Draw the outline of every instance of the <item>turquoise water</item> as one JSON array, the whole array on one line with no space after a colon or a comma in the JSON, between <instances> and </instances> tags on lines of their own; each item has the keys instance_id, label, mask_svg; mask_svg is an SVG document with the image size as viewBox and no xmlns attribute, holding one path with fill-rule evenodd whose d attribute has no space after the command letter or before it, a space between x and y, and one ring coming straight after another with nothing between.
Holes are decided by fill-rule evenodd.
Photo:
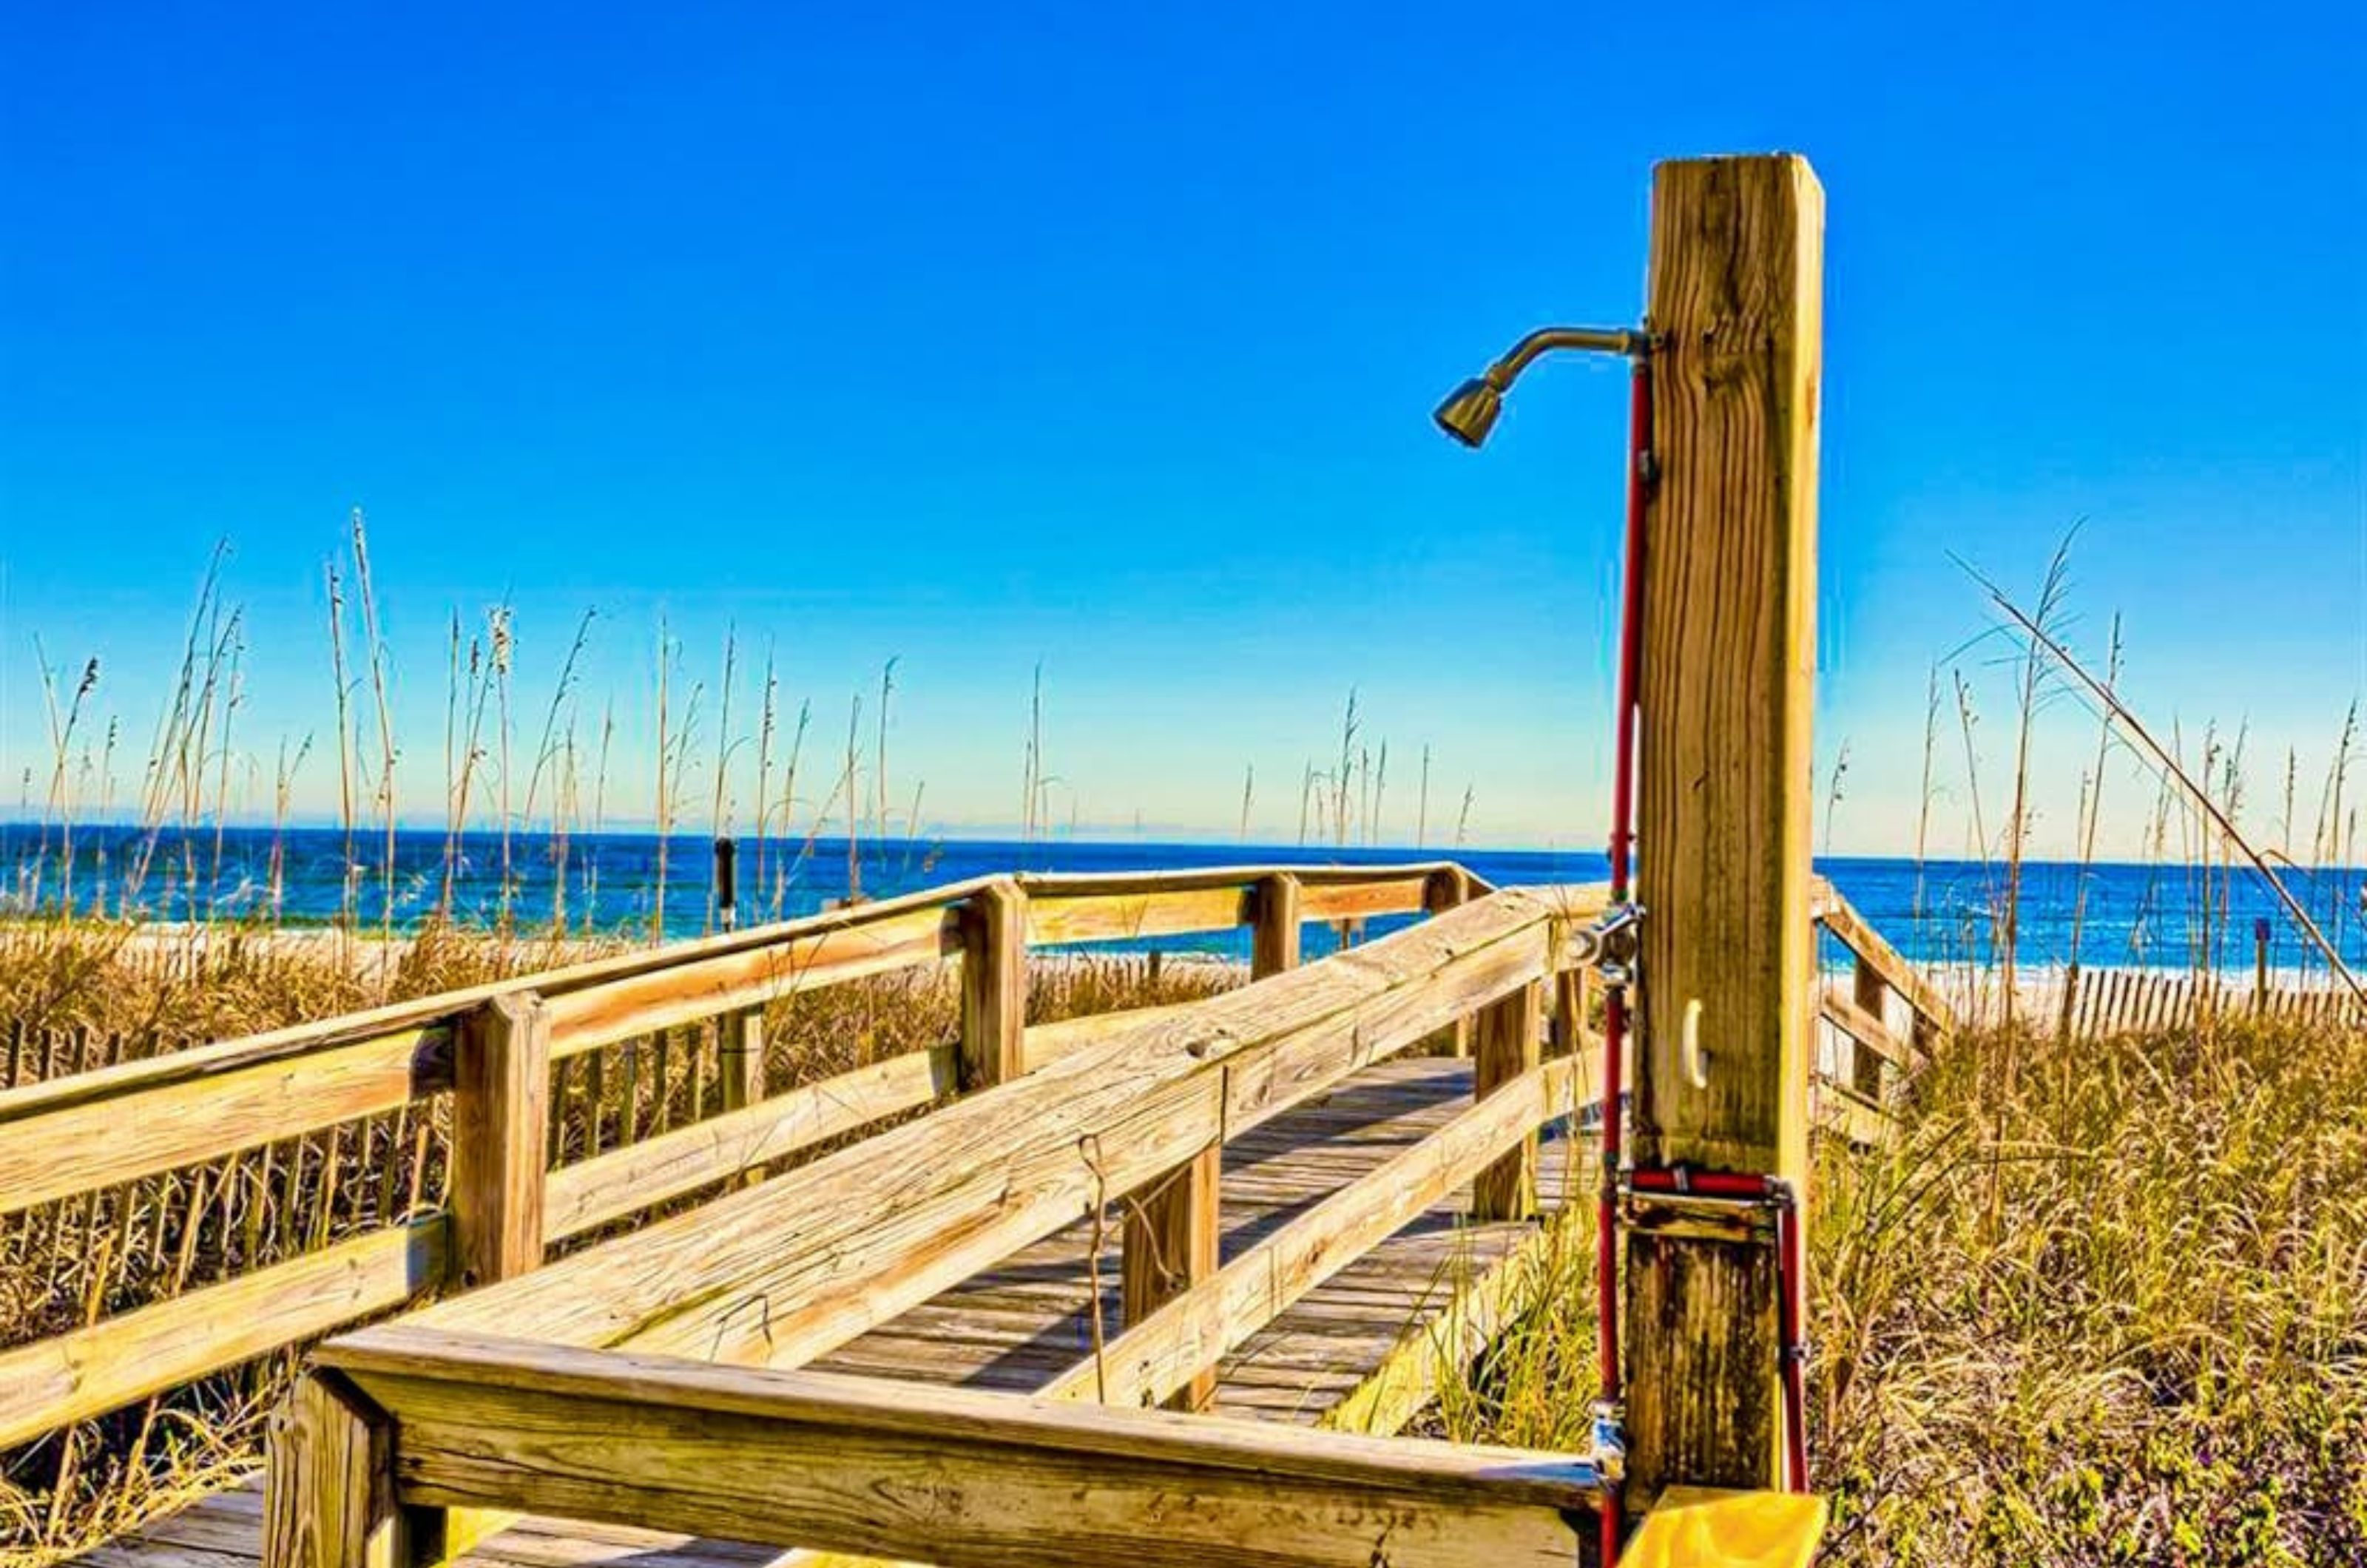
<instances>
[{"instance_id":1,"label":"turquoise water","mask_svg":"<svg viewBox=\"0 0 2367 1568\"><path fill-rule=\"evenodd\" d=\"M75 829L72 891L76 908L116 908L129 881L136 906L153 919L274 919L292 925L330 923L351 898L374 927L384 906L383 837L358 835L350 860L340 830L232 829L150 836L129 827ZM2322 967L2264 885L2246 873L2209 884L2184 866L2033 864L2024 867L2018 957L2025 964L2060 964L2072 957L2072 912L2084 885L2087 904L2078 953L2083 964L2188 968L2198 960L2241 967L2253 963L2255 921L2268 920L2271 962L2282 967ZM1251 863L1363 864L1453 857L1495 885L1601 881L1606 871L1600 853L1500 850L1322 849L1232 844L900 840L859 846L854 879L865 896L880 897L997 871L1115 872ZM1840 856L1818 867L1893 943L1918 959L1991 961L2001 874L1979 863ZM571 925L647 930L657 912L658 839L647 834L597 834L569 840L563 867L547 837L517 838L508 862L509 909L521 926L548 922L562 870ZM811 913L849 892L846 841L824 839L739 842L737 886L742 921ZM2287 873L2287 883L2352 964L2367 964L2366 871ZM1 899L16 909L57 902L63 870L55 830L0 824ZM708 838L682 834L667 840L663 931L674 937L710 929L714 856ZM397 925L416 924L442 897L447 845L441 831L398 832L392 878ZM496 834L464 834L454 866L453 906L463 918L491 923L503 910L502 846ZM1246 954L1245 934L1138 942L1133 946Z\"/></svg>"}]
</instances>

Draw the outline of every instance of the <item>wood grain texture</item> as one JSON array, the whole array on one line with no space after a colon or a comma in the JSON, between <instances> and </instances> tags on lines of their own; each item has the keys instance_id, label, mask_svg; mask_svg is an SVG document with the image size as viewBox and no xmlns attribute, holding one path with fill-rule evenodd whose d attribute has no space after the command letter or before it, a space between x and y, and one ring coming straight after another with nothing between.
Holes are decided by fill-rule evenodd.
<instances>
[{"instance_id":1,"label":"wood grain texture","mask_svg":"<svg viewBox=\"0 0 2367 1568\"><path fill-rule=\"evenodd\" d=\"M1303 924L1307 917L1302 902L1302 884L1291 874L1280 873L1263 879L1254 886L1251 978L1261 980L1299 966Z\"/></svg>"},{"instance_id":2,"label":"wood grain texture","mask_svg":"<svg viewBox=\"0 0 2367 1568\"><path fill-rule=\"evenodd\" d=\"M1217 1272L1220 1242L1219 1202L1222 1146L1213 1137L1206 1147L1130 1200L1122 1233L1121 1298L1124 1321L1130 1325L1142 1323L1164 1304L1197 1286ZM1214 1358L1205 1365L1188 1371L1170 1398L1174 1408L1202 1410L1212 1401L1217 1382Z\"/></svg>"},{"instance_id":3,"label":"wood grain texture","mask_svg":"<svg viewBox=\"0 0 2367 1568\"><path fill-rule=\"evenodd\" d=\"M1303 884L1301 899L1304 919L1320 921L1358 920L1387 915L1422 912L1426 908L1425 895L1430 880L1428 874L1415 874L1386 881L1332 884Z\"/></svg>"},{"instance_id":4,"label":"wood grain texture","mask_svg":"<svg viewBox=\"0 0 2367 1568\"><path fill-rule=\"evenodd\" d=\"M1460 867L1447 866L1433 870L1425 878L1422 903L1424 911L1433 915L1459 907L1473 896L1473 878ZM1471 1018L1456 1019L1424 1045L1424 1049L1456 1057L1467 1057L1472 1053L1475 1023Z\"/></svg>"},{"instance_id":5,"label":"wood grain texture","mask_svg":"<svg viewBox=\"0 0 2367 1568\"><path fill-rule=\"evenodd\" d=\"M1482 1100L1510 1086L1523 1083L1541 1060L1545 982L1541 980L1524 987L1478 1013L1475 1036L1475 1093ZM1537 1145L1533 1134L1474 1177L1473 1213L1481 1221L1524 1219L1535 1213Z\"/></svg>"},{"instance_id":6,"label":"wood grain texture","mask_svg":"<svg viewBox=\"0 0 2367 1568\"><path fill-rule=\"evenodd\" d=\"M1070 1221L1095 1200L1136 1188L1228 1133L1236 1134L1327 1089L1357 1067L1387 1056L1436 1026L1541 976L1551 956L1550 925L1569 900L1548 891L1513 890L1259 986L1210 998L763 1184L517 1279L428 1310L420 1320L444 1328L527 1332L557 1341L795 1363L838 1345Z\"/></svg>"},{"instance_id":7,"label":"wood grain texture","mask_svg":"<svg viewBox=\"0 0 2367 1568\"><path fill-rule=\"evenodd\" d=\"M720 1072L722 1107L728 1112L762 1102L766 1097L766 1041L763 1009L753 1008L729 1015L719 1021L719 1062Z\"/></svg>"},{"instance_id":8,"label":"wood grain texture","mask_svg":"<svg viewBox=\"0 0 2367 1568\"><path fill-rule=\"evenodd\" d=\"M376 1232L0 1354L0 1448L7 1447L414 1300L442 1281L447 1265L447 1220L439 1215L402 1229Z\"/></svg>"},{"instance_id":9,"label":"wood grain texture","mask_svg":"<svg viewBox=\"0 0 2367 1568\"><path fill-rule=\"evenodd\" d=\"M1014 883L996 883L980 890L962 908L957 920L962 956L961 988L962 1010L959 1081L964 1092L990 1088L1022 1076L1025 1070L1024 1034L1027 980L1026 959L1030 917L1029 899Z\"/></svg>"},{"instance_id":10,"label":"wood grain texture","mask_svg":"<svg viewBox=\"0 0 2367 1568\"><path fill-rule=\"evenodd\" d=\"M323 1355L402 1424L396 1483L404 1501L507 1507L940 1562L949 1568L1095 1564L1133 1559L1152 1540L1170 1560L1257 1568L1438 1564L1568 1564L1576 1537L1563 1512L1592 1506L1585 1475L1562 1456L1314 1432L1264 1423L1084 1406L829 1374L736 1370L693 1362L389 1328L349 1337Z\"/></svg>"},{"instance_id":11,"label":"wood grain texture","mask_svg":"<svg viewBox=\"0 0 2367 1568\"><path fill-rule=\"evenodd\" d=\"M1918 1060L1876 1016L1866 1011L1858 1002L1829 992L1818 998L1818 1015L1840 1030L1858 1046L1857 1065L1848 1080L1849 1086L1874 1103L1882 1103L1882 1078L1878 1069L1886 1063L1900 1072L1907 1072Z\"/></svg>"},{"instance_id":12,"label":"wood grain texture","mask_svg":"<svg viewBox=\"0 0 2367 1568\"><path fill-rule=\"evenodd\" d=\"M895 908L889 904L862 908L823 930L785 936L761 946L694 958L656 970L576 989L548 999L554 1032L553 1055L561 1058L632 1037L747 1008L805 989L935 963L959 950L954 914L933 900L915 908Z\"/></svg>"},{"instance_id":13,"label":"wood grain texture","mask_svg":"<svg viewBox=\"0 0 2367 1568\"><path fill-rule=\"evenodd\" d=\"M311 1373L300 1379L269 1424L262 1560L265 1568L407 1568L412 1552L406 1517L395 1501L391 1433L382 1416L351 1393L340 1378Z\"/></svg>"},{"instance_id":14,"label":"wood grain texture","mask_svg":"<svg viewBox=\"0 0 2367 1568\"><path fill-rule=\"evenodd\" d=\"M545 1236L553 1242L764 1165L832 1136L926 1104L955 1091L956 1049L949 1045L878 1062L549 1172L546 1181Z\"/></svg>"},{"instance_id":15,"label":"wood grain texture","mask_svg":"<svg viewBox=\"0 0 2367 1568\"><path fill-rule=\"evenodd\" d=\"M1643 567L1638 899L1651 912L1642 928L1644 1026L1634 1108L1637 1163L1806 1177L1813 940L1810 917L1811 718L1815 655L1817 434L1820 363L1822 192L1804 159L1784 155L1665 162L1655 170L1648 316L1663 346L1653 356L1652 394L1659 479L1649 502ZM1667 1483L1763 1487L1778 1474L1772 1258L1768 1249L1630 1229L1626 1258L1630 1488L1648 1496ZM1707 1084L1698 1088L1679 1058L1686 1015L1697 1004Z\"/></svg>"},{"instance_id":16,"label":"wood grain texture","mask_svg":"<svg viewBox=\"0 0 2367 1568\"><path fill-rule=\"evenodd\" d=\"M501 995L483 1003L465 1022L454 1066L450 1188L455 1281L463 1290L522 1275L540 1266L543 1255L551 1032L551 1015L537 996Z\"/></svg>"},{"instance_id":17,"label":"wood grain texture","mask_svg":"<svg viewBox=\"0 0 2367 1568\"><path fill-rule=\"evenodd\" d=\"M153 1064L142 1062L85 1075L91 1078L161 1077L163 1081L113 1093L44 1093L75 1085L80 1074L5 1095L18 1112L0 1126L0 1213L17 1210L220 1156L399 1107L450 1083L449 1032L411 1028L345 1042L303 1055L275 1055L254 1063L183 1075L130 1074Z\"/></svg>"},{"instance_id":18,"label":"wood grain texture","mask_svg":"<svg viewBox=\"0 0 2367 1568\"><path fill-rule=\"evenodd\" d=\"M1025 1070L1031 1072L1061 1057L1138 1028L1148 1020L1172 1015L1192 1003L1179 1002L1087 1015L1028 1025L1023 1036L1023 1060Z\"/></svg>"},{"instance_id":19,"label":"wood grain texture","mask_svg":"<svg viewBox=\"0 0 2367 1568\"><path fill-rule=\"evenodd\" d=\"M1035 944L1142 938L1228 930L1243 923L1247 917L1247 886L1231 884L1209 888L1084 894L1035 893L1028 896L1026 938Z\"/></svg>"}]
</instances>

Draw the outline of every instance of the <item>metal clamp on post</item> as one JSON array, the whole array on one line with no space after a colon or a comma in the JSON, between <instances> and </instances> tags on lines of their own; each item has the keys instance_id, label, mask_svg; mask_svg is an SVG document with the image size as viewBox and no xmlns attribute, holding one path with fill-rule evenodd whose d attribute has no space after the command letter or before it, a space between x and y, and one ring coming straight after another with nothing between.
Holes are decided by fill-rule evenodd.
<instances>
[{"instance_id":1,"label":"metal clamp on post","mask_svg":"<svg viewBox=\"0 0 2367 1568\"><path fill-rule=\"evenodd\" d=\"M1792 1208L1789 1185L1762 1175L1696 1170L1682 1163L1662 1168L1630 1168L1617 1174L1617 1189L1621 1211L1632 1226L1659 1234L1694 1235L1702 1238L1769 1245L1782 1240L1782 1216Z\"/></svg>"},{"instance_id":2,"label":"metal clamp on post","mask_svg":"<svg viewBox=\"0 0 2367 1568\"><path fill-rule=\"evenodd\" d=\"M1592 966L1607 989L1623 989L1632 985L1640 942L1639 927L1645 914L1644 907L1629 900L1608 906L1593 923L1576 933L1574 941L1577 951L1577 966Z\"/></svg>"}]
</instances>

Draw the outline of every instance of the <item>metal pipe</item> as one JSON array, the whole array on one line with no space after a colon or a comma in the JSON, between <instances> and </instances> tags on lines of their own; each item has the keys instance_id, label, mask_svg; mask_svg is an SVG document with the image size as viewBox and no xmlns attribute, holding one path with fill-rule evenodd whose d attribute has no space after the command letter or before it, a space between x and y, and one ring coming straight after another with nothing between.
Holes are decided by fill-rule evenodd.
<instances>
[{"instance_id":1,"label":"metal pipe","mask_svg":"<svg viewBox=\"0 0 2367 1568\"><path fill-rule=\"evenodd\" d=\"M1501 389L1507 389L1531 362L1546 353L1564 350L1605 353L1641 358L1648 353L1649 333L1629 328L1608 329L1569 327L1546 327L1529 333L1489 367L1483 376Z\"/></svg>"},{"instance_id":2,"label":"metal pipe","mask_svg":"<svg viewBox=\"0 0 2367 1568\"><path fill-rule=\"evenodd\" d=\"M1650 351L1652 341L1649 333L1629 329L1553 327L1536 330L1523 338L1478 376L1464 382L1435 408L1433 418L1444 432L1467 446L1476 448L1483 445L1500 414L1503 394L1532 362L1546 353L1566 350L1620 354L1642 362Z\"/></svg>"},{"instance_id":3,"label":"metal pipe","mask_svg":"<svg viewBox=\"0 0 2367 1568\"><path fill-rule=\"evenodd\" d=\"M1632 370L1622 620L1615 696L1613 819L1607 847L1613 905L1625 905L1631 898L1637 723L1643 628L1643 578L1653 432L1649 358L1638 347ZM1598 1348L1603 1401L1614 1408L1622 1397L1617 1199L1619 1168L1624 1151L1625 1048L1629 1022L1627 987L1612 987L1605 998L1603 1109L1603 1176L1598 1197L1597 1233ZM1606 1568L1616 1562L1620 1546L1620 1511L1615 1496L1605 1509L1599 1555ZM1517 367L1550 345L1537 342L1554 335L1551 332L1534 333L1501 362ZM1621 333L1615 336L1648 344L1645 334Z\"/></svg>"}]
</instances>

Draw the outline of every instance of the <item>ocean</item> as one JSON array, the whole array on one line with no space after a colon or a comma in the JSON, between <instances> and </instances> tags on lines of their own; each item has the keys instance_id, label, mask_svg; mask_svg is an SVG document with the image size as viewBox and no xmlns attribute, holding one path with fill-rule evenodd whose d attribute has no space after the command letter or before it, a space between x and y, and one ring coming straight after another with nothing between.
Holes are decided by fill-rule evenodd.
<instances>
[{"instance_id":1,"label":"ocean","mask_svg":"<svg viewBox=\"0 0 2367 1568\"><path fill-rule=\"evenodd\" d=\"M350 906L372 930L382 920L387 883L383 831L345 836L337 829L205 828L151 835L130 826L76 826L69 880L57 829L0 823L0 909L53 908L68 887L76 910L116 912L130 883L135 907L149 919L255 920L300 926L331 924ZM848 896L883 897L980 874L1014 870L1104 873L1244 864L1367 864L1452 858L1496 886L1602 881L1607 867L1600 852L1069 840L895 840L858 844L851 880L846 840L824 838L737 843L740 923L813 913ZM2295 921L2259 878L2247 870L2208 875L2186 864L2077 864L2040 861L2024 864L2016 956L2024 968L2059 965L2249 968L2261 920L2274 968L2324 971ZM572 930L649 930L658 912L660 839L648 833L572 836L561 850L547 834L516 836L504 861L497 833L462 834L452 864L450 906L461 919L491 925L507 909L518 926L545 927L561 907ZM1919 962L1995 962L2003 870L1971 862L1829 856L1817 867L1897 947ZM2284 871L2285 883L2350 964L2367 965L2367 870ZM663 934L682 938L713 929L714 855L707 836L679 833L665 840ZM415 927L445 897L447 838L440 830L398 830L393 846L394 919L399 928ZM1246 956L1246 932L1139 942L1132 946ZM1329 945L1310 930L1310 953Z\"/></svg>"}]
</instances>

